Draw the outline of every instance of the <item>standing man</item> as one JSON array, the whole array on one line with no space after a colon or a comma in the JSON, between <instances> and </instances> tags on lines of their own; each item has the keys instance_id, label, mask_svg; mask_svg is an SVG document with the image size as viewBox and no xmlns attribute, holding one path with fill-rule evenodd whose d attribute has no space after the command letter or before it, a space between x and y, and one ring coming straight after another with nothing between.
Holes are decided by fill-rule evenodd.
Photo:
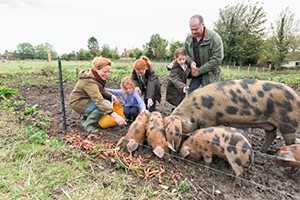
<instances>
[{"instance_id":1,"label":"standing man","mask_svg":"<svg viewBox=\"0 0 300 200\"><path fill-rule=\"evenodd\" d=\"M220 78L220 68L219 66L222 62L224 56L222 40L218 33L211 30L206 29L204 25L203 17L200 15L195 15L190 18L190 26L191 34L186 37L185 44L185 48L190 58L196 63L196 67L192 67L193 76L189 88L189 93L202 86L218 81Z\"/></svg>"}]
</instances>

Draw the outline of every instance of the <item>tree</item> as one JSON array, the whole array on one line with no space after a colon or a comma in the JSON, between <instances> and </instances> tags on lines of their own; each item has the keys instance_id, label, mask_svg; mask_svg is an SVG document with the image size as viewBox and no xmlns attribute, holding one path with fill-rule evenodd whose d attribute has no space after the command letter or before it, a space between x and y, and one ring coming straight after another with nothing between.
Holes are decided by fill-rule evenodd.
<instances>
[{"instance_id":1,"label":"tree","mask_svg":"<svg viewBox=\"0 0 300 200\"><path fill-rule=\"evenodd\" d=\"M292 44L299 30L299 22L295 20L295 15L288 9L290 8L285 8L280 14L278 19L275 22L275 24L272 24L272 35L273 45L275 46L276 52L276 58L275 62L280 66L285 59L289 51L293 48Z\"/></svg>"},{"instance_id":2,"label":"tree","mask_svg":"<svg viewBox=\"0 0 300 200\"><path fill-rule=\"evenodd\" d=\"M91 60L92 59L92 55L90 51L89 50L81 49L80 49L77 55L77 59L80 60Z\"/></svg>"},{"instance_id":3,"label":"tree","mask_svg":"<svg viewBox=\"0 0 300 200\"><path fill-rule=\"evenodd\" d=\"M134 49L133 48L129 54L129 57L132 58L138 59L138 58L142 56L143 52L141 49L137 48Z\"/></svg>"},{"instance_id":4,"label":"tree","mask_svg":"<svg viewBox=\"0 0 300 200\"><path fill-rule=\"evenodd\" d=\"M73 52L63 54L61 57L62 60L68 60L66 61L73 60L77 60L77 56L78 57L76 52L75 51L71 51Z\"/></svg>"},{"instance_id":5,"label":"tree","mask_svg":"<svg viewBox=\"0 0 300 200\"><path fill-rule=\"evenodd\" d=\"M150 59L154 59L161 60L166 58L167 54L167 50L168 42L167 40L162 38L159 34L153 34L150 39L149 43L146 43L144 46L145 51L145 55L149 57Z\"/></svg>"},{"instance_id":6,"label":"tree","mask_svg":"<svg viewBox=\"0 0 300 200\"><path fill-rule=\"evenodd\" d=\"M170 59L174 58L174 56L176 49L177 49L184 46L183 42L179 41L173 41L175 42L171 42L169 48L168 58Z\"/></svg>"},{"instance_id":7,"label":"tree","mask_svg":"<svg viewBox=\"0 0 300 200\"><path fill-rule=\"evenodd\" d=\"M261 51L263 41L264 31L265 29L264 24L266 21L266 15L264 11L262 6L258 5L257 3L249 4L238 3L237 5L227 6L223 9L221 9L219 14L219 18L215 24L215 29L221 36L223 40L224 46L224 61L228 63L234 63L238 62L240 64L256 63L259 57Z\"/></svg>"},{"instance_id":8,"label":"tree","mask_svg":"<svg viewBox=\"0 0 300 200\"><path fill-rule=\"evenodd\" d=\"M52 45L48 43L42 43L44 44L40 44L34 47L35 51L34 58L37 59L48 59L48 53L51 53L52 58L53 58L57 57L57 53L54 50Z\"/></svg>"},{"instance_id":9,"label":"tree","mask_svg":"<svg viewBox=\"0 0 300 200\"><path fill-rule=\"evenodd\" d=\"M98 54L99 56L99 45L97 39L94 37L90 37L88 40L88 48L90 51L93 57L97 56Z\"/></svg>"},{"instance_id":10,"label":"tree","mask_svg":"<svg viewBox=\"0 0 300 200\"><path fill-rule=\"evenodd\" d=\"M101 55L104 57L115 59L119 59L120 57L118 53L118 52L117 48L113 49L112 49L108 46L110 45L104 44L101 49Z\"/></svg>"},{"instance_id":11,"label":"tree","mask_svg":"<svg viewBox=\"0 0 300 200\"><path fill-rule=\"evenodd\" d=\"M33 45L29 44L31 43L21 43L17 45L17 51L16 49L17 56L18 58L23 59L33 59L34 57L34 53L35 53Z\"/></svg>"}]
</instances>

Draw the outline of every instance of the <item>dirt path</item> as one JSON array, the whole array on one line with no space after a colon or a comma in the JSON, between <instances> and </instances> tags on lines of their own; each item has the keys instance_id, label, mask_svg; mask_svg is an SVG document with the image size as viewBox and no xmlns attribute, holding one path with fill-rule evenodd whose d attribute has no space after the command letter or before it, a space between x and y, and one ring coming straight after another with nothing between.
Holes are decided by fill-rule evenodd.
<instances>
[{"instance_id":1,"label":"dirt path","mask_svg":"<svg viewBox=\"0 0 300 200\"><path fill-rule=\"evenodd\" d=\"M203 166L205 162L201 161L196 163L192 163L178 159L171 159L171 161L161 161L153 157L150 151L144 149L140 151L149 156L159 163L164 165L168 171L172 174L172 172L181 173L182 177L186 177L190 180L192 187L192 192L194 194L194 199L255 199L295 199L300 198L300 171L293 173L274 165L270 156L262 155L259 153L255 153L255 163L244 177L247 181L239 181L222 173L231 174L233 173L228 163L216 158L209 167L220 170L216 172ZM60 134L62 124L58 89L54 86L21 88L22 96L32 105L37 104L52 120L50 134L54 136ZM263 141L264 131L257 129L248 129L248 137L255 150L258 151ZM126 128L120 129L111 129L103 130L102 141L108 140L116 142L120 137L126 133ZM73 113L67 105L66 109L68 128L80 130L78 125L80 121L79 115L74 112ZM158 108L164 115L170 113L170 107L165 101L164 97L161 104ZM66 101L73 87L74 83L67 83L65 87ZM273 143L273 149L282 144L282 140L278 139ZM165 88L166 81L162 81L162 88ZM272 189L272 191L261 186L262 185ZM163 89L163 98L165 93ZM300 92L300 87L298 91Z\"/></svg>"}]
</instances>

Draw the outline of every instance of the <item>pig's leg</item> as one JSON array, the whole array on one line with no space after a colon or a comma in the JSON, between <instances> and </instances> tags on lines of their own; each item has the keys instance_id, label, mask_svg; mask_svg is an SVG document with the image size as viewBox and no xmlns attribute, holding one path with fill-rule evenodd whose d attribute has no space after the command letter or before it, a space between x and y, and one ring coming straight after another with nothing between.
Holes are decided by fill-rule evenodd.
<instances>
[{"instance_id":1,"label":"pig's leg","mask_svg":"<svg viewBox=\"0 0 300 200\"><path fill-rule=\"evenodd\" d=\"M210 164L212 161L212 153L209 151L205 152L203 152L202 155L205 162L205 163Z\"/></svg>"},{"instance_id":2,"label":"pig's leg","mask_svg":"<svg viewBox=\"0 0 300 200\"><path fill-rule=\"evenodd\" d=\"M227 154L229 155L226 155L226 157L233 170L237 176L239 176L243 173L244 169L243 168L241 159L231 154Z\"/></svg>"},{"instance_id":3,"label":"pig's leg","mask_svg":"<svg viewBox=\"0 0 300 200\"><path fill-rule=\"evenodd\" d=\"M266 153L268 149L273 142L276 137L276 129L275 129L271 131L267 130L265 130L265 140L263 145L261 149L261 152Z\"/></svg>"}]
</instances>

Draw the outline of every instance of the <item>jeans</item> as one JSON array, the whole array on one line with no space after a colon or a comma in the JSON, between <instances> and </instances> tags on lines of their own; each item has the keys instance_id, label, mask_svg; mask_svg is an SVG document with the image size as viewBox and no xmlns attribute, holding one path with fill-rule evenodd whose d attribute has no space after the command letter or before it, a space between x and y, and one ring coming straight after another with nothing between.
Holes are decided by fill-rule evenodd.
<instances>
[{"instance_id":1,"label":"jeans","mask_svg":"<svg viewBox=\"0 0 300 200\"><path fill-rule=\"evenodd\" d=\"M128 107L124 107L124 113L126 118L130 120L135 120L136 116L137 117L139 113L139 108L135 106L126 106Z\"/></svg>"},{"instance_id":2,"label":"jeans","mask_svg":"<svg viewBox=\"0 0 300 200\"><path fill-rule=\"evenodd\" d=\"M202 76L198 76L200 77L196 77L191 80L188 93L190 94L191 93L195 90L199 88L202 83Z\"/></svg>"},{"instance_id":3,"label":"jeans","mask_svg":"<svg viewBox=\"0 0 300 200\"><path fill-rule=\"evenodd\" d=\"M89 103L84 112L85 115L87 115L92 112L92 111L96 109L100 111L96 105L95 102L90 102L92 103Z\"/></svg>"}]
</instances>

